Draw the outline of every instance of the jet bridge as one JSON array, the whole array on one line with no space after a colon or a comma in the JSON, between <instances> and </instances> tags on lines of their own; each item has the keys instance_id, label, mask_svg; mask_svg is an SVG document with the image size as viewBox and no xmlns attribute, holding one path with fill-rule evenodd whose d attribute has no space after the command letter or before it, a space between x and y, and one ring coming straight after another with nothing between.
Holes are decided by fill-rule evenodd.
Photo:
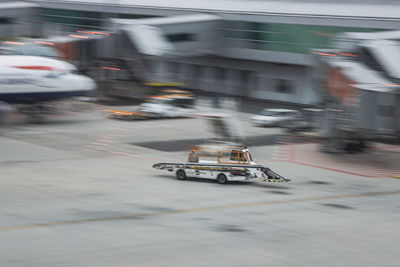
<instances>
[{"instance_id":1,"label":"jet bridge","mask_svg":"<svg viewBox=\"0 0 400 267\"><path fill-rule=\"evenodd\" d=\"M111 19L111 28L114 33L110 43L104 46L101 52L103 58L104 64L108 64L112 69L103 71L104 81L107 85L108 90L111 86L113 93L125 97L134 97L133 90L140 91L143 83L182 83L175 75L171 75L172 70L170 62L175 60L180 57L190 57L194 56L214 53L216 48L217 32L215 25L219 20L219 16L204 14L195 14L182 16L142 19ZM117 74L115 68L119 70Z\"/></svg>"},{"instance_id":2,"label":"jet bridge","mask_svg":"<svg viewBox=\"0 0 400 267\"><path fill-rule=\"evenodd\" d=\"M398 84L389 75L382 71L378 71L362 61L360 56L355 57L346 55L355 55L354 52L331 50L329 51L317 52L318 66L319 75L321 76L320 93L325 105L325 124L324 131L327 137L327 143L329 148L344 150L360 150L364 144L365 140L378 140L384 138L400 138L400 84Z\"/></svg>"}]
</instances>

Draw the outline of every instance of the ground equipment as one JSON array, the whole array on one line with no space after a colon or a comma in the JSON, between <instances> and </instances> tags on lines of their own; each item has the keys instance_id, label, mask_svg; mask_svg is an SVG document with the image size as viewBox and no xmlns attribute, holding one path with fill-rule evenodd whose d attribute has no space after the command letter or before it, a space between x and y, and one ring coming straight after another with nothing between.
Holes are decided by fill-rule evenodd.
<instances>
[{"instance_id":1,"label":"ground equipment","mask_svg":"<svg viewBox=\"0 0 400 267\"><path fill-rule=\"evenodd\" d=\"M213 143L202 145L195 145L190 148L188 159L186 163L158 163L153 165L153 169L166 170L176 173L176 179L183 180L189 177L211 179L217 180L217 183L224 184L228 181L245 181L253 179L258 179L269 182L288 182L291 180L285 178L266 167L258 164L254 162L250 153L247 147L243 145L224 142L222 143Z\"/></svg>"}]
</instances>

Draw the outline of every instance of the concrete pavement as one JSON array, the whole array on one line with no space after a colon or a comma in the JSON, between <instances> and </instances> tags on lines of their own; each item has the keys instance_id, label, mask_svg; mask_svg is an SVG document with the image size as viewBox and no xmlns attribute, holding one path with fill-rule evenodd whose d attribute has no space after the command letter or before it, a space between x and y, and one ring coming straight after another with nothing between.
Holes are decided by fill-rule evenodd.
<instances>
[{"instance_id":1,"label":"concrete pavement","mask_svg":"<svg viewBox=\"0 0 400 267\"><path fill-rule=\"evenodd\" d=\"M283 146L276 143L251 147L253 156L258 163L264 164L293 181L285 184L264 183L260 181L220 185L212 181L202 180L177 181L171 173L151 169L152 164L160 160L186 160L184 151L164 151L134 144L146 142L210 138L202 119L183 119L129 122L112 120L103 117L99 109L91 109L84 113L73 113L53 119L47 124L35 125L20 124L1 128L0 144L0 266L244 266L397 266L400 259L397 248L400 237L398 226L400 219L400 180L389 178L368 178L279 160L273 155ZM249 136L280 135L280 130L272 128L255 128L244 122ZM300 144L305 149L315 144Z\"/></svg>"}]
</instances>

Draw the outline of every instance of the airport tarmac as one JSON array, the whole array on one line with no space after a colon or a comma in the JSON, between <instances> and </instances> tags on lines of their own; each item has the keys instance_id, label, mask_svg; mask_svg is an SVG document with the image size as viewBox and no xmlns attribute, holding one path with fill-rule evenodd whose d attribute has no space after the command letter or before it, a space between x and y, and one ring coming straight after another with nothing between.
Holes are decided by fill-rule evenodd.
<instances>
[{"instance_id":1,"label":"airport tarmac","mask_svg":"<svg viewBox=\"0 0 400 267\"><path fill-rule=\"evenodd\" d=\"M341 171L337 168L323 168L279 159L283 146L279 141L285 135L278 128L257 128L244 121L244 127L252 144L251 151L256 162L267 166L292 181L288 183L245 182L220 185L213 181L193 179L179 182L172 173L152 169L153 164L162 161L184 161L187 155L181 150L191 142L204 140L212 136L204 119L196 118L142 121L120 121L106 118L101 111L104 107L86 103L90 107L83 112L74 112L55 116L44 124L26 124L18 122L0 126L0 266L230 266L398 266L400 259L397 246L400 240L400 180L395 177L368 177ZM299 148L305 151L316 144L311 140L299 140ZM366 156L354 154L354 158ZM241 113L243 119L249 115Z\"/></svg>"}]
</instances>

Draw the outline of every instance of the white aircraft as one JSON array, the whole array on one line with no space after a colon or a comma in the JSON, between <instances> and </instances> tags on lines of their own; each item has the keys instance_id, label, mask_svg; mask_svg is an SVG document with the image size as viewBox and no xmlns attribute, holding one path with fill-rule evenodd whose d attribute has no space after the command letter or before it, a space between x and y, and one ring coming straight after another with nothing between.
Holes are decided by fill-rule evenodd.
<instances>
[{"instance_id":1,"label":"white aircraft","mask_svg":"<svg viewBox=\"0 0 400 267\"><path fill-rule=\"evenodd\" d=\"M0 100L9 103L26 103L31 104L35 103L61 99L84 95L93 90L95 90L96 86L93 80L85 76L77 74L77 69L73 65L63 61L48 58L32 56L8 56L0 55Z\"/></svg>"},{"instance_id":2,"label":"white aircraft","mask_svg":"<svg viewBox=\"0 0 400 267\"><path fill-rule=\"evenodd\" d=\"M50 101L61 100L68 98L85 95L90 92L96 89L96 85L94 81L88 77L77 74L77 70L75 66L66 62L50 58L36 56L14 55L0 55L0 105L6 106L6 104L26 104L32 108L40 108L42 104Z\"/></svg>"}]
</instances>

